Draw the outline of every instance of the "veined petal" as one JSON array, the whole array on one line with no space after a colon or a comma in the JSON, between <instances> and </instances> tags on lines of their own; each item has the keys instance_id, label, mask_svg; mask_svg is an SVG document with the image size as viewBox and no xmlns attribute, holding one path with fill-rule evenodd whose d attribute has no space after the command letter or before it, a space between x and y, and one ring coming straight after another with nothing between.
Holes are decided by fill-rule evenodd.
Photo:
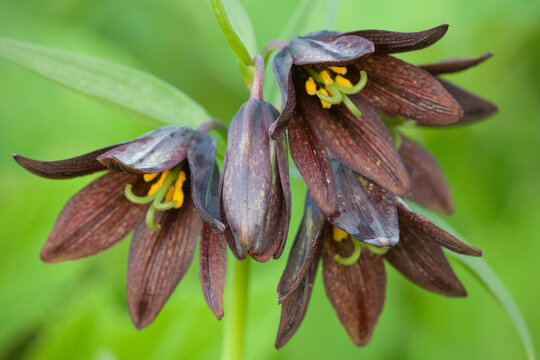
<instances>
[{"instance_id":1,"label":"veined petal","mask_svg":"<svg viewBox=\"0 0 540 360\"><path fill-rule=\"evenodd\" d=\"M215 138L207 134L197 132L189 149L187 155L191 176L191 194L195 206L203 221L215 231L224 232L225 226L220 220L220 199L218 190L220 177L218 168L215 159L217 147Z\"/></svg>"},{"instance_id":2,"label":"veined petal","mask_svg":"<svg viewBox=\"0 0 540 360\"><path fill-rule=\"evenodd\" d=\"M482 255L482 251L458 240L457 238L436 226L423 215L414 213L398 205L398 214L400 223L409 228L414 230L417 235L428 241L435 242L444 247L454 252L465 255L478 257Z\"/></svg>"},{"instance_id":3,"label":"veined petal","mask_svg":"<svg viewBox=\"0 0 540 360\"><path fill-rule=\"evenodd\" d=\"M337 195L337 209L335 213L329 215L328 220L331 224L343 230L360 241L380 247L388 248L393 246L399 241L399 230L394 195L371 181L350 170L336 161L332 161L336 181Z\"/></svg>"},{"instance_id":4,"label":"veined petal","mask_svg":"<svg viewBox=\"0 0 540 360\"><path fill-rule=\"evenodd\" d=\"M41 259L46 262L57 262L76 259L96 254L114 245L124 238L133 228L143 215L146 206L131 203L124 195L124 189L127 184L135 184L133 192L142 193L148 186L137 175L110 172L95 180L70 199L59 215L47 240L41 251Z\"/></svg>"},{"instance_id":5,"label":"veined petal","mask_svg":"<svg viewBox=\"0 0 540 360\"><path fill-rule=\"evenodd\" d=\"M190 127L165 126L150 132L136 139L136 140L117 147L99 156L98 159L102 164L112 170L129 172L138 174L149 173L158 173L168 169L172 169L186 158L188 150L195 132Z\"/></svg>"},{"instance_id":6,"label":"veined petal","mask_svg":"<svg viewBox=\"0 0 540 360\"><path fill-rule=\"evenodd\" d=\"M281 303L289 297L300 285L312 264L326 218L324 214L308 191L305 202L304 214L289 255L288 261L277 288L279 303ZM331 234L329 239L331 241Z\"/></svg>"},{"instance_id":7,"label":"veined petal","mask_svg":"<svg viewBox=\"0 0 540 360\"><path fill-rule=\"evenodd\" d=\"M144 221L140 222L135 230L128 259L127 284L127 299L129 311L133 322L138 330L146 327L153 321L188 269L193 259L197 238L201 230L201 221L194 207L190 197L186 197L183 206L177 210L159 211L156 215L156 223L161 224L161 229L157 231L152 231L148 229Z\"/></svg>"},{"instance_id":8,"label":"veined petal","mask_svg":"<svg viewBox=\"0 0 540 360\"><path fill-rule=\"evenodd\" d=\"M395 53L404 52L422 49L431 46L444 36L448 29L448 24L443 24L430 29L418 32L405 33L381 30L363 30L346 33L345 36L350 34L363 37L373 42L375 46L375 53L380 54Z\"/></svg>"},{"instance_id":9,"label":"veined petal","mask_svg":"<svg viewBox=\"0 0 540 360\"><path fill-rule=\"evenodd\" d=\"M454 207L452 196L447 182L435 158L428 151L414 141L402 136L402 141L399 153L404 163L411 180L411 191L408 198L425 207L444 214L452 214Z\"/></svg>"},{"instance_id":10,"label":"veined petal","mask_svg":"<svg viewBox=\"0 0 540 360\"><path fill-rule=\"evenodd\" d=\"M364 346L369 342L384 305L386 284L386 274L382 257L374 254L367 250L363 250L358 261L351 265L342 265L335 260L336 254L346 258L354 249L350 240L344 240L340 242L332 241L324 241L322 245L323 277L326 293L342 324L353 342L358 346Z\"/></svg>"},{"instance_id":11,"label":"veined petal","mask_svg":"<svg viewBox=\"0 0 540 360\"><path fill-rule=\"evenodd\" d=\"M402 216L403 212L400 207L400 240L398 244L384 255L385 259L395 268L410 280L420 286L428 290L439 294L453 297L466 296L466 292L459 280L454 273L447 260L439 244L436 240L432 239L430 235L418 228L416 223L410 221Z\"/></svg>"},{"instance_id":12,"label":"veined petal","mask_svg":"<svg viewBox=\"0 0 540 360\"><path fill-rule=\"evenodd\" d=\"M281 106L282 110L277 120L270 126L270 133L273 139L278 139L286 130L292 118L296 102L294 85L292 79L292 70L293 60L288 48L284 48L274 57L272 65L273 65L274 75L281 94Z\"/></svg>"},{"instance_id":13,"label":"veined petal","mask_svg":"<svg viewBox=\"0 0 540 360\"><path fill-rule=\"evenodd\" d=\"M343 66L351 64L374 52L374 46L372 42L362 37L353 35L342 35L337 37L326 37L322 38L304 37L293 37L288 48L295 65L312 65L333 66Z\"/></svg>"},{"instance_id":14,"label":"veined petal","mask_svg":"<svg viewBox=\"0 0 540 360\"><path fill-rule=\"evenodd\" d=\"M291 155L311 194L317 203L325 213L330 214L334 212L336 208L336 193L335 182L330 161L325 146L315 139L307 127L305 121L300 114L296 113L289 127L289 140Z\"/></svg>"},{"instance_id":15,"label":"veined petal","mask_svg":"<svg viewBox=\"0 0 540 360\"><path fill-rule=\"evenodd\" d=\"M436 75L449 73L453 73L461 71L477 65L488 59L493 56L493 52L488 52L474 58L460 58L448 59L437 63L421 65L417 66L433 75Z\"/></svg>"},{"instance_id":16,"label":"veined petal","mask_svg":"<svg viewBox=\"0 0 540 360\"><path fill-rule=\"evenodd\" d=\"M211 228L204 223L201 234L200 253L200 279L204 297L208 305L218 320L222 318L224 313L223 306L223 295L225 283L226 267L226 243L223 238L219 235Z\"/></svg>"},{"instance_id":17,"label":"veined petal","mask_svg":"<svg viewBox=\"0 0 540 360\"><path fill-rule=\"evenodd\" d=\"M287 138L285 134L282 137L275 141L277 170L279 171L279 183L281 187L282 194L281 198L279 212L276 208L275 215L279 218L277 227L272 231L276 232L277 229L277 238L281 238L281 242L273 256L275 260L280 257L284 249L287 238L291 216L291 195L289 171ZM271 228L267 225L268 231Z\"/></svg>"},{"instance_id":18,"label":"veined petal","mask_svg":"<svg viewBox=\"0 0 540 360\"><path fill-rule=\"evenodd\" d=\"M367 86L356 96L364 100L383 113L413 119L422 124L433 125L431 124L446 125L457 122L463 113L458 103L433 76L419 68L392 57L384 55L374 55L357 65L358 67L366 71L368 76Z\"/></svg>"}]
</instances>

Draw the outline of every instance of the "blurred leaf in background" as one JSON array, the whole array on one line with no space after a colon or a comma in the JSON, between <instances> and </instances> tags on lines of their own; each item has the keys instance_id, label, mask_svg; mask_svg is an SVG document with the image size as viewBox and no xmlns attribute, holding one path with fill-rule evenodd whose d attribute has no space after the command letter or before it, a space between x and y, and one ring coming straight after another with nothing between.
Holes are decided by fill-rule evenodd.
<instances>
[{"instance_id":1,"label":"blurred leaf in background","mask_svg":"<svg viewBox=\"0 0 540 360\"><path fill-rule=\"evenodd\" d=\"M98 257L55 265L41 264L38 253L65 201L92 179L50 181L29 175L9 157L12 152L42 159L67 157L138 136L149 129L116 112L6 62L0 60L0 199L4 205L0 210L0 359L203 359L219 357L222 326L207 309L200 292L196 267L192 267L153 325L138 333L130 322L125 303L125 272L128 244L127 240ZM342 0L335 29L343 31L365 28L416 31L446 22L451 25L448 33L435 47L399 56L414 63L426 63L448 57L474 56L493 49L495 57L476 69L453 76L452 81L499 104L499 115L473 126L432 131L417 129L410 132L435 153L451 184L456 202L456 214L447 220L485 253L484 258L494 268L518 303L530 327L537 350L540 346L539 272L536 265L540 247L540 193L537 186L540 180L540 23L540 3L531 0L434 2L425 0L365 2ZM167 0L154 1L136 0L0 0L0 36L98 57L150 73L181 89L215 116L228 122L247 96L234 55L229 51L207 1ZM279 318L275 288L286 260L286 254L279 260L252 267L246 358L266 359L358 357L372 359L442 359L510 359L525 358L520 341L506 315L466 270L457 271L470 295L465 299L446 299L415 287L389 268L388 301L371 343L363 349L352 345L325 297L319 275L306 318L295 337L279 353L273 346ZM268 1L240 0L253 22L259 46L280 36L289 17L300 1L282 0ZM294 201L291 231L294 235L302 214L303 201ZM306 187L298 181L292 181L297 200ZM311 18L307 14L299 21L308 23Z\"/></svg>"}]
</instances>

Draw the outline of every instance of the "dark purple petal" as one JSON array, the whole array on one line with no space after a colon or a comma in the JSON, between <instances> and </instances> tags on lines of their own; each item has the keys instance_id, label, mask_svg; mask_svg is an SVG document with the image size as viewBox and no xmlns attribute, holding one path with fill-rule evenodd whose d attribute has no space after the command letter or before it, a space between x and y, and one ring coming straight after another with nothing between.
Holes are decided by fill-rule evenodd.
<instances>
[{"instance_id":1,"label":"dark purple petal","mask_svg":"<svg viewBox=\"0 0 540 360\"><path fill-rule=\"evenodd\" d=\"M280 201L279 211L274 210L274 217L278 217L278 222L277 227L272 230L267 223L267 230L278 233L273 235L277 238L281 238L281 242L273 256L275 260L280 257L284 249L287 238L291 216L291 194L289 173L287 137L284 135L275 142L275 146L277 169L279 172L279 183L281 187L282 195Z\"/></svg>"},{"instance_id":2,"label":"dark purple petal","mask_svg":"<svg viewBox=\"0 0 540 360\"><path fill-rule=\"evenodd\" d=\"M400 206L398 206L398 212L399 220L402 225L414 230L417 235L428 241L435 242L439 245L457 253L470 256L482 256L482 251L467 244L462 242L452 235L441 229L435 225L424 216L407 210Z\"/></svg>"},{"instance_id":3,"label":"dark purple petal","mask_svg":"<svg viewBox=\"0 0 540 360\"><path fill-rule=\"evenodd\" d=\"M360 97L380 111L389 115L400 116L416 120L421 124L428 124L447 125L456 122L462 116L462 111L458 103L433 76L417 67L392 57L383 55L374 55L357 65L367 72L368 78L367 86L356 96Z\"/></svg>"},{"instance_id":4,"label":"dark purple petal","mask_svg":"<svg viewBox=\"0 0 540 360\"><path fill-rule=\"evenodd\" d=\"M111 172L104 175L92 182L69 200L59 215L47 240L41 251L41 259L46 262L57 262L76 259L96 254L114 245L124 238L133 228L143 215L146 208L144 205L135 205L125 198L124 189L127 184L135 184L134 192L141 195L148 186L137 175L116 173Z\"/></svg>"},{"instance_id":5,"label":"dark purple petal","mask_svg":"<svg viewBox=\"0 0 540 360\"><path fill-rule=\"evenodd\" d=\"M435 158L428 151L415 142L403 136L399 152L409 174L411 181L411 191L408 198L425 207L444 214L452 214L454 207L452 196L447 182Z\"/></svg>"},{"instance_id":6,"label":"dark purple petal","mask_svg":"<svg viewBox=\"0 0 540 360\"><path fill-rule=\"evenodd\" d=\"M342 163L351 169L374 181L398 195L407 195L409 188L409 178L390 134L372 107L361 101L356 101L356 105L363 115L358 119L343 105L334 106L330 109L323 109L317 97L311 96L304 92L299 92L298 97L299 110L307 126L309 133L313 135L316 142L325 144L334 156Z\"/></svg>"},{"instance_id":7,"label":"dark purple petal","mask_svg":"<svg viewBox=\"0 0 540 360\"><path fill-rule=\"evenodd\" d=\"M311 65L332 66L343 66L351 64L374 52L374 46L372 42L362 37L353 35L343 35L338 37L313 38L299 37L292 38L288 48L293 60L294 65Z\"/></svg>"},{"instance_id":8,"label":"dark purple petal","mask_svg":"<svg viewBox=\"0 0 540 360\"><path fill-rule=\"evenodd\" d=\"M313 258L301 279L298 285L292 293L284 300L282 304L280 322L275 344L275 347L278 349L282 347L287 343L297 330L301 323L306 313L314 282L318 266L319 258L319 252L314 254Z\"/></svg>"},{"instance_id":9,"label":"dark purple petal","mask_svg":"<svg viewBox=\"0 0 540 360\"><path fill-rule=\"evenodd\" d=\"M435 43L444 36L448 29L448 24L443 24L436 27L424 31L408 33L397 32L381 30L364 30L346 33L345 35L356 35L367 39L374 43L376 53L381 54L405 52L422 49L430 46Z\"/></svg>"},{"instance_id":10,"label":"dark purple petal","mask_svg":"<svg viewBox=\"0 0 540 360\"><path fill-rule=\"evenodd\" d=\"M289 255L288 261L277 288L279 303L281 303L289 297L299 286L308 270L312 264L322 230L326 217L308 191L305 202L304 214Z\"/></svg>"},{"instance_id":11,"label":"dark purple petal","mask_svg":"<svg viewBox=\"0 0 540 360\"><path fill-rule=\"evenodd\" d=\"M351 241L347 239L340 242L332 241L323 242L322 256L323 262L323 277L326 293L342 324L353 342L358 346L364 346L369 342L384 305L386 284L386 274L383 262L383 258L365 249L362 252L358 261L352 265L342 265L335 260L336 253L345 258L351 253L353 247Z\"/></svg>"},{"instance_id":12,"label":"dark purple petal","mask_svg":"<svg viewBox=\"0 0 540 360\"><path fill-rule=\"evenodd\" d=\"M223 295L225 283L226 267L226 243L223 238L208 226L203 224L201 235L200 252L200 280L204 297L208 305L218 320L222 318L224 313L223 306Z\"/></svg>"},{"instance_id":13,"label":"dark purple petal","mask_svg":"<svg viewBox=\"0 0 540 360\"><path fill-rule=\"evenodd\" d=\"M215 231L223 232L226 226L219 220L220 216L220 199L218 190L220 177L219 170L215 161L216 151L217 147L215 138L207 134L201 133L196 133L187 154L188 163L190 168L191 178L191 194L195 206L203 221Z\"/></svg>"},{"instance_id":14,"label":"dark purple petal","mask_svg":"<svg viewBox=\"0 0 540 360\"><path fill-rule=\"evenodd\" d=\"M369 180L343 166L336 161L332 161L336 181L337 195L337 209L335 213L329 215L328 221L360 241L380 247L393 247L399 240L399 232L396 205L393 194Z\"/></svg>"},{"instance_id":15,"label":"dark purple petal","mask_svg":"<svg viewBox=\"0 0 540 360\"><path fill-rule=\"evenodd\" d=\"M14 160L21 166L33 174L43 177L53 179L66 179L91 174L95 172L106 170L106 167L101 164L96 158L100 155L120 145L113 145L97 150L69 159L54 161L40 161L31 159L15 154L13 156Z\"/></svg>"},{"instance_id":16,"label":"dark purple petal","mask_svg":"<svg viewBox=\"0 0 540 360\"><path fill-rule=\"evenodd\" d=\"M190 127L165 126L148 133L136 139L136 140L117 147L99 156L98 159L102 164L112 170L121 171L140 174L145 173L158 173L174 167L186 158L188 149L195 133Z\"/></svg>"},{"instance_id":17,"label":"dark purple petal","mask_svg":"<svg viewBox=\"0 0 540 360\"><path fill-rule=\"evenodd\" d=\"M336 195L335 182L330 161L325 146L315 139L307 127L303 118L297 113L290 125L289 130L289 142L291 155L311 194L317 203L323 210L327 214L333 213L336 208Z\"/></svg>"},{"instance_id":18,"label":"dark purple petal","mask_svg":"<svg viewBox=\"0 0 540 360\"><path fill-rule=\"evenodd\" d=\"M152 231L148 229L144 221L140 222L135 231L131 245L128 261L127 282L127 299L129 311L133 322L138 330L146 327L153 321L188 269L192 261L197 240L202 224L190 197L186 197L183 205L179 210L158 211L156 215L156 223L161 225L160 231Z\"/></svg>"},{"instance_id":19,"label":"dark purple petal","mask_svg":"<svg viewBox=\"0 0 540 360\"><path fill-rule=\"evenodd\" d=\"M437 63L422 65L418 66L422 69L428 72L432 75L436 75L449 73L453 73L461 71L477 65L481 63L489 58L493 56L493 52L488 52L474 58L460 58L448 59Z\"/></svg>"},{"instance_id":20,"label":"dark purple petal","mask_svg":"<svg viewBox=\"0 0 540 360\"><path fill-rule=\"evenodd\" d=\"M462 296L466 296L466 292L459 280L454 273L445 256L440 245L428 234L420 228L417 228L417 224L402 216L403 212L400 207L400 240L398 244L384 255L388 262L410 280L420 286L430 291L443 295L455 297Z\"/></svg>"},{"instance_id":21,"label":"dark purple petal","mask_svg":"<svg viewBox=\"0 0 540 360\"><path fill-rule=\"evenodd\" d=\"M273 139L278 139L286 130L292 118L296 102L295 95L295 91L292 79L292 66L293 60L287 48L283 48L273 59L273 64L274 75L281 94L282 111L278 118L270 127L270 133Z\"/></svg>"}]
</instances>

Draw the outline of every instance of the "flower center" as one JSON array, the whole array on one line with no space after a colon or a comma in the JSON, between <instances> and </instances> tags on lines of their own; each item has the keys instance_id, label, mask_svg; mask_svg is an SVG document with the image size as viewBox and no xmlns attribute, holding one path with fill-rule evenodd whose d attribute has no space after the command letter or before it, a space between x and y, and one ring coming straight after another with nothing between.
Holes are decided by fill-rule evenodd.
<instances>
[{"instance_id":1,"label":"flower center","mask_svg":"<svg viewBox=\"0 0 540 360\"><path fill-rule=\"evenodd\" d=\"M182 188L183 184L186 180L186 175L182 168L182 163L170 170L166 170L160 173L150 174L143 174L144 181L151 182L158 178L151 186L146 196L142 197L138 196L133 193L131 184L126 185L124 193L128 200L136 204L144 204L151 203L147 211L146 218L146 224L149 229L156 232L160 227L154 223L155 210L163 211L175 208L178 209L183 205L184 199L184 194Z\"/></svg>"},{"instance_id":2,"label":"flower center","mask_svg":"<svg viewBox=\"0 0 540 360\"><path fill-rule=\"evenodd\" d=\"M361 117L361 112L347 95L352 95L361 91L367 83L367 75L365 71L360 71L360 79L357 84L353 85L351 81L345 77L347 71L347 67L330 67L326 69L315 70L313 67L303 66L310 76L305 83L305 90L309 95L316 96L320 99L321 105L324 109L330 109L333 105L337 105L343 102L355 117Z\"/></svg>"},{"instance_id":3,"label":"flower center","mask_svg":"<svg viewBox=\"0 0 540 360\"><path fill-rule=\"evenodd\" d=\"M349 238L352 242L354 247L353 251L350 256L344 257L337 254L335 256L335 261L340 264L348 266L353 264L357 262L361 254L362 248L364 248L378 255L384 255L388 250L388 249L375 246L362 242L351 236L344 231L334 226L333 225L332 233L334 241L339 242Z\"/></svg>"}]
</instances>

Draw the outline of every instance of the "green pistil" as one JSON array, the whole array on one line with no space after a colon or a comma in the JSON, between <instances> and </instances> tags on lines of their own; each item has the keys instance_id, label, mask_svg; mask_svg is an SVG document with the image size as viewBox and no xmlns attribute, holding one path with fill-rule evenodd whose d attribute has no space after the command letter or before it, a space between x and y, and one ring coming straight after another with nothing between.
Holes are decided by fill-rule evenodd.
<instances>
[{"instance_id":1,"label":"green pistil","mask_svg":"<svg viewBox=\"0 0 540 360\"><path fill-rule=\"evenodd\" d=\"M387 248L378 247L367 243L362 243L362 246L367 249L373 253L377 255L383 255L387 253L389 249Z\"/></svg>"},{"instance_id":2,"label":"green pistil","mask_svg":"<svg viewBox=\"0 0 540 360\"><path fill-rule=\"evenodd\" d=\"M342 256L336 254L335 256L335 260L339 263L346 266L353 265L359 258L361 254L362 246L361 242L358 240L354 238L350 237L352 241L354 247L353 251L351 255L347 257L340 257Z\"/></svg>"}]
</instances>

